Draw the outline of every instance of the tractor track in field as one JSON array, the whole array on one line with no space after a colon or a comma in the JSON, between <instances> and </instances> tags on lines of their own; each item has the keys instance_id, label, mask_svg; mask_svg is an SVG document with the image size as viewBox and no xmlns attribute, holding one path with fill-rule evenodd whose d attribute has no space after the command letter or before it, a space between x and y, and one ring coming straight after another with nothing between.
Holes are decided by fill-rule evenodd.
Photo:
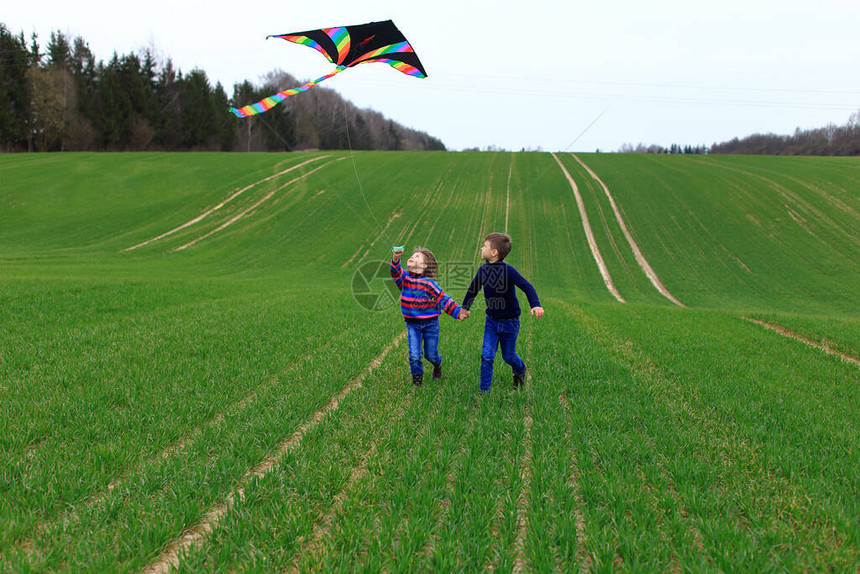
<instances>
[{"instance_id":1,"label":"tractor track in field","mask_svg":"<svg viewBox=\"0 0 860 574\"><path fill-rule=\"evenodd\" d=\"M443 183L441 179L436 188L436 191L431 193L424 193L423 199L420 205L409 211L419 213L408 232L404 228L400 235L396 236L403 238L397 241L402 241L403 246L406 253L411 253L410 248L408 244L412 236L425 216L430 211L429 206L433 204L433 199L439 195L438 191ZM370 247L357 262L360 263L370 252ZM390 250L386 256L390 262ZM344 267L350 262L348 261L342 265Z\"/></svg>"},{"instance_id":2,"label":"tractor track in field","mask_svg":"<svg viewBox=\"0 0 860 574\"><path fill-rule=\"evenodd\" d=\"M482 236L486 233L487 225L486 221L488 215L491 210L493 194L493 187L495 183L495 173L492 162L490 163L489 180L486 187L486 192L482 194L482 202L480 224L479 229Z\"/></svg>"},{"instance_id":3,"label":"tractor track in field","mask_svg":"<svg viewBox=\"0 0 860 574\"><path fill-rule=\"evenodd\" d=\"M424 245L430 245L430 238L435 230L437 225L442 217L448 210L451 201L456 194L457 188L457 184L455 183L451 187L451 191L442 209L438 210L436 219L433 224L424 241Z\"/></svg>"},{"instance_id":4,"label":"tractor track in field","mask_svg":"<svg viewBox=\"0 0 860 574\"><path fill-rule=\"evenodd\" d=\"M419 444L427 437L430 430L430 419L425 419L423 425L415 433L414 443ZM376 505L382 508L374 512L374 524L377 535L382 529L379 517L380 513L388 511L387 504L384 500ZM360 558L367 554L371 539L367 537L364 541L363 547L355 552L355 557ZM383 467L390 459L391 449L384 450L380 458L380 467ZM432 410L435 412L439 409L442 398L442 393L438 391L433 400L436 408ZM375 489L382 474L376 474L370 480L370 487ZM392 546L400 543L396 537L390 540ZM411 401L414 395L410 393L408 401ZM295 572L296 570L292 568L288 571ZM356 564L363 566L360 561ZM353 566L354 569L358 567Z\"/></svg>"},{"instance_id":5,"label":"tractor track in field","mask_svg":"<svg viewBox=\"0 0 860 574\"><path fill-rule=\"evenodd\" d=\"M512 573L520 573L530 571L526 549L526 541L528 537L528 532L532 475L532 463L533 457L531 431L533 424L533 420L528 404L525 404L523 418L524 430L522 442L523 453L518 465L521 484L519 491L516 495L516 534L512 545L513 555ZM504 519L504 498L496 506L491 537L494 541L490 555L481 568L486 571L493 571L498 569L501 556L498 540L502 523ZM526 355L531 356L532 338L530 333L525 341ZM531 372L527 370L526 375L527 386L531 385L532 377ZM527 389L523 388L516 392L525 393Z\"/></svg>"},{"instance_id":6,"label":"tractor track in field","mask_svg":"<svg viewBox=\"0 0 860 574\"><path fill-rule=\"evenodd\" d=\"M344 160L345 158L338 158L314 168L307 172L287 182L273 190L252 205L214 229L195 239L173 250L174 251L180 251L186 249L226 228L255 210L259 206L273 197L276 193L297 182L307 177L332 163Z\"/></svg>"},{"instance_id":7,"label":"tractor track in field","mask_svg":"<svg viewBox=\"0 0 860 574\"><path fill-rule=\"evenodd\" d=\"M431 419L425 419L422 426L415 434L414 443L419 444L428 437L431 425ZM383 512L390 512L389 503L383 501L380 505L381 509L375 513L374 519L374 523L377 533L382 531L382 526L380 522L380 514ZM435 407L432 412L436 412L441 408L441 404L443 393L438 391L433 400ZM370 540L366 540L362 548L355 555L360 556L366 555ZM400 544L400 541L396 537L391 540L392 547ZM390 450L385 453L383 462L388 461ZM379 476L375 476L374 481L378 480Z\"/></svg>"},{"instance_id":8,"label":"tractor track in field","mask_svg":"<svg viewBox=\"0 0 860 574\"><path fill-rule=\"evenodd\" d=\"M694 440L715 448L710 464L719 477L744 475L759 493L772 493L761 500L771 500L780 514L787 516L779 520L790 521L797 537L820 536L826 540L824 547L838 549L847 541L839 535L832 519L821 520L809 505L817 496L790 478L762 467L760 444L741 438L733 424L726 424L725 417L704 399L693 385L685 385L652 360L646 352L630 341L626 341L604 330L595 317L586 314L582 309L562 300L558 300L560 306L571 311L589 332L622 364L635 376L647 385L644 389L655 401L665 405L674 416L687 418L686 425ZM694 549L707 537L694 527L696 520L690 518L690 509L685 505L681 509ZM737 507L734 514L739 528L750 529L755 528L752 519ZM732 496L732 491L723 490L723 495ZM673 485L669 493L676 492Z\"/></svg>"},{"instance_id":9,"label":"tractor track in field","mask_svg":"<svg viewBox=\"0 0 860 574\"><path fill-rule=\"evenodd\" d=\"M488 555L481 567L481 571L494 571L498 569L501 556L501 547L499 542L499 538L501 531L502 523L505 517L505 508L504 510L505 500L501 496L497 501L494 511L491 531L489 537L493 542L489 544ZM510 450L506 458L510 458ZM520 493L517 493L518 498Z\"/></svg>"},{"instance_id":10,"label":"tractor track in field","mask_svg":"<svg viewBox=\"0 0 860 574\"><path fill-rule=\"evenodd\" d=\"M506 197L505 220L504 233L508 234L509 224L510 202L510 197L511 183L514 160L514 156L512 154L511 161L509 166L509 170L506 187Z\"/></svg>"},{"instance_id":11,"label":"tractor track in field","mask_svg":"<svg viewBox=\"0 0 860 574\"><path fill-rule=\"evenodd\" d=\"M394 338L371 362L366 369L339 391L333 395L327 404L315 413L278 446L277 450L251 469L240 480L234 491L227 495L224 502L213 507L192 527L173 540L151 564L143 570L148 574L165 574L179 565L179 557L190 549L202 545L208 536L233 507L244 499L244 487L252 480L262 478L277 467L283 457L301 444L304 436L318 424L329 413L337 410L339 403L351 392L362 385L363 380L374 370L379 367L390 351L398 345L407 334L404 330Z\"/></svg>"},{"instance_id":12,"label":"tractor track in field","mask_svg":"<svg viewBox=\"0 0 860 574\"><path fill-rule=\"evenodd\" d=\"M106 487L100 490L79 504L71 505L67 511L55 518L35 525L33 534L20 541L18 547L18 551L31 555L39 538L47 532L61 524L65 529L79 520L78 509L88 509L104 502L110 494L124 483L131 474L141 469L144 465L165 461L180 452L193 445L205 428L212 428L218 425L229 415L239 412L267 386L272 384L277 377L271 376L267 382L260 385L241 399L225 408L223 412L215 414L212 418L194 428L164 448L158 453L145 460L140 461L131 468L112 480ZM300 365L311 358L314 354L324 350L331 345L331 340L308 353L302 358L297 360L290 366Z\"/></svg>"},{"instance_id":13,"label":"tractor track in field","mask_svg":"<svg viewBox=\"0 0 860 574\"><path fill-rule=\"evenodd\" d=\"M625 299L621 296L613 281L595 240L593 232L588 219L583 200L577 185L572 177L554 152L552 155L566 177L573 191L580 215L582 223L590 249L597 265L606 287L616 300L622 303L626 303Z\"/></svg>"},{"instance_id":14,"label":"tractor track in field","mask_svg":"<svg viewBox=\"0 0 860 574\"><path fill-rule=\"evenodd\" d=\"M429 535L426 543L420 554L424 559L429 561L432 557L436 546L436 533L442 530L450 513L451 501L453 497L456 483L461 465L462 458L458 457L453 463L450 471L446 476L446 497L438 503L438 516L433 530ZM477 414L473 411L466 426L467 427L462 434L462 443L467 443L473 432L477 418ZM464 453L466 449L462 446L460 453Z\"/></svg>"},{"instance_id":15,"label":"tractor track in field","mask_svg":"<svg viewBox=\"0 0 860 574\"><path fill-rule=\"evenodd\" d=\"M214 207L209 209L200 215L169 231L148 240L122 250L123 252L135 250L136 249L158 241L201 221L221 208L248 190L254 187L299 168L309 163L329 157L327 154L310 159L272 175L250 184L238 190Z\"/></svg>"},{"instance_id":16,"label":"tractor track in field","mask_svg":"<svg viewBox=\"0 0 860 574\"><path fill-rule=\"evenodd\" d=\"M647 429L642 429L639 434L648 446L655 453L654 460L654 466L659 476L665 483L665 492L669 497L674 505L679 509L683 524L692 541L689 545L699 553L704 549L703 538L700 531L690 519L690 508L683 501L680 494L674 487L675 482L673 474L663 462L666 458L652 433ZM648 495L642 498L656 519L661 541L667 547L672 547L672 532L666 529L666 511L662 506L666 503L659 500L659 490L656 482L647 476L641 467L637 469L637 476L640 480L643 490ZM677 556L672 555L670 559L670 563L667 569L673 572L680 572L681 568Z\"/></svg>"},{"instance_id":17,"label":"tractor track in field","mask_svg":"<svg viewBox=\"0 0 860 574\"><path fill-rule=\"evenodd\" d=\"M387 234L388 229L394 220L402 216L402 207L398 206L396 210L388 219L384 228L370 242L369 246L365 249L366 242L362 242L352 256L339 267L344 268L353 263L358 256L357 265L366 259L369 256L371 251L378 241L384 237L389 240L392 240ZM412 234L423 216L431 196L437 195L441 189L445 178L452 169L450 166L443 177L442 176L436 184L435 192L431 193L425 193L423 202L417 211L421 213L409 233L404 239L402 233L396 236L401 238L395 241L402 242L405 249L408 250L408 242ZM439 214L436 220L438 223L439 218L444 211L444 207L443 210L437 210ZM432 233L435 228L435 222L428 236ZM365 252L359 257L363 250Z\"/></svg>"},{"instance_id":18,"label":"tractor track in field","mask_svg":"<svg viewBox=\"0 0 860 574\"><path fill-rule=\"evenodd\" d=\"M520 464L520 475L522 484L517 501L517 513L516 517L517 531L513 546L514 554L514 561L512 572L517 573L527 572L531 570L527 557L526 546L526 541L528 537L529 515L530 509L529 499L532 493L532 482L533 474L532 469L533 453L532 428L534 421L527 401L524 407L523 421L524 427L523 440L523 454ZM531 356L534 337L530 331L524 345L527 356ZM529 387L521 388L518 392L526 393L532 382L532 374L526 370L526 383Z\"/></svg>"},{"instance_id":19,"label":"tractor track in field","mask_svg":"<svg viewBox=\"0 0 860 574\"><path fill-rule=\"evenodd\" d=\"M457 186L456 181L450 188L451 190L447 200L441 209L437 210L437 216L431 227L425 239L424 246L429 245L430 238L435 230L438 223L443 215L447 212L449 204L456 194ZM449 165L444 174L441 176L436 184L435 194L440 194L448 177L453 170L453 165Z\"/></svg>"},{"instance_id":20,"label":"tractor track in field","mask_svg":"<svg viewBox=\"0 0 860 574\"><path fill-rule=\"evenodd\" d=\"M525 406L524 421L525 429L523 439L524 452L520 465L520 474L522 482L522 486L517 499L517 532L514 544L514 558L513 573L519 573L530 571L527 560L526 547L526 540L528 535L529 513L529 498L531 494L532 472L531 468L532 460L532 446L531 431L533 420L528 405Z\"/></svg>"},{"instance_id":21,"label":"tractor track in field","mask_svg":"<svg viewBox=\"0 0 860 574\"><path fill-rule=\"evenodd\" d=\"M843 224L834 220L795 191L790 189L776 180L763 174L747 168L722 165L718 168L758 179L783 199L783 205L792 219L805 231L829 247L829 243L811 229L807 223L810 219L826 224L829 228L850 241L854 240L853 235L847 230ZM784 177L801 186L844 213L856 217L857 211L827 192L800 179L777 173L771 170L761 170L774 175ZM717 165L711 160L703 159L699 160L712 165Z\"/></svg>"},{"instance_id":22,"label":"tractor track in field","mask_svg":"<svg viewBox=\"0 0 860 574\"><path fill-rule=\"evenodd\" d=\"M334 524L353 488L362 481L370 474L369 463L375 457L379 456L379 448L391 435L394 427L394 423L401 420L412 401L414 394L409 394L400 404L396 412L386 423L385 431L378 436L363 455L358 465L353 467L343 488L334 498L332 503L327 512L318 519L312 528L312 534L307 540L300 543L290 566L284 569L288 572L301 572L301 561L303 557L316 558L322 550L323 540L329 535ZM386 459L389 454L386 450L380 458Z\"/></svg>"},{"instance_id":23,"label":"tractor track in field","mask_svg":"<svg viewBox=\"0 0 860 574\"><path fill-rule=\"evenodd\" d=\"M813 347L821 350L829 354L835 355L841 358L845 361L855 365L860 366L860 359L857 358L835 349L830 346L825 342L820 342L814 341L778 325L761 320L749 317L743 317L747 320L757 324L782 335L796 340Z\"/></svg>"},{"instance_id":24,"label":"tractor track in field","mask_svg":"<svg viewBox=\"0 0 860 574\"><path fill-rule=\"evenodd\" d=\"M373 239L359 260L360 261L364 260L378 241L383 238L389 228L395 219L401 217L401 212L398 206L398 210L391 214L387 220L382 232ZM365 243L362 243L351 257L340 266L342 269L345 268L352 263L365 247Z\"/></svg>"},{"instance_id":25,"label":"tractor track in field","mask_svg":"<svg viewBox=\"0 0 860 574\"><path fill-rule=\"evenodd\" d=\"M581 474L575 449L570 446L571 465L568 483L577 504L573 510L576 535L576 557L579 562L578 571L592 571L592 558L585 549L586 535L586 524L582 509L585 504L582 495L580 480ZM569 429L573 428L572 421L573 415L569 397L563 394L559 396L559 401L567 415L568 419L567 429L565 433L566 444L571 444ZM565 565L562 565L561 571L566 571Z\"/></svg>"},{"instance_id":26,"label":"tractor track in field","mask_svg":"<svg viewBox=\"0 0 860 574\"><path fill-rule=\"evenodd\" d=\"M653 269L647 261L633 238L609 189L593 170L589 167L575 154L571 154L576 160L591 176L602 188L608 199L618 222L625 237L638 263L656 289L665 297L675 304L681 307L687 307L683 303L673 296L663 284Z\"/></svg>"},{"instance_id":27,"label":"tractor track in field","mask_svg":"<svg viewBox=\"0 0 860 574\"><path fill-rule=\"evenodd\" d=\"M526 430L523 436L523 455L519 462L520 479L522 483L519 490L516 494L516 535L512 546L514 563L511 571L519 573L530 571L526 554L526 540L528 536L529 514L529 498L531 491L532 470L531 427L534 422L527 406L523 421ZM482 570L489 571L498 570L501 556L501 548L498 541L502 525L505 519L504 498L500 498L496 505L492 530L489 538L493 541L489 555L483 565Z\"/></svg>"}]
</instances>

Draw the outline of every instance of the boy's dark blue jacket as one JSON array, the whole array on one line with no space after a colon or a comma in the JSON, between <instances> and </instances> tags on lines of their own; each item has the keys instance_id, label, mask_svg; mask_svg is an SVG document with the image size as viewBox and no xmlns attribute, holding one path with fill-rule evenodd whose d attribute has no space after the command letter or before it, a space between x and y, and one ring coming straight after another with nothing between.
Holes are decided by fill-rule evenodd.
<instances>
[{"instance_id":1,"label":"boy's dark blue jacket","mask_svg":"<svg viewBox=\"0 0 860 574\"><path fill-rule=\"evenodd\" d=\"M535 289L515 268L502 261L498 261L494 263L486 263L479 268L468 289L462 305L466 310L470 308L474 299L482 286L487 306L486 311L487 315L495 319L503 319L519 317L521 312L515 289L518 286L526 295L531 308L541 306Z\"/></svg>"}]
</instances>

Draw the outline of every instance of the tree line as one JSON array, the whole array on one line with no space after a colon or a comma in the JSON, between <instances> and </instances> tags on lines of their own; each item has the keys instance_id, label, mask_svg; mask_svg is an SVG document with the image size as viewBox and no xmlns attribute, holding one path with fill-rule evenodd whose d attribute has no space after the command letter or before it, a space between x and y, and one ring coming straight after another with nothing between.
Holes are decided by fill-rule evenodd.
<instances>
[{"instance_id":1,"label":"tree line","mask_svg":"<svg viewBox=\"0 0 860 574\"><path fill-rule=\"evenodd\" d=\"M860 112L855 112L849 118L846 124L841 127L831 123L827 127L804 130L797 128L793 135L761 134L754 134L740 139L736 138L723 143L715 143L711 146L681 146L673 143L669 148L654 144L624 144L618 149L618 153L685 154L729 154L774 155L837 156L860 156Z\"/></svg>"},{"instance_id":2,"label":"tree line","mask_svg":"<svg viewBox=\"0 0 860 574\"><path fill-rule=\"evenodd\" d=\"M230 105L257 101L280 90L301 84L292 76L280 71L270 73L259 87L247 81L234 86L231 99L219 81L213 88L204 70L195 69L184 75L169 59L161 65L152 49L120 56L115 53L109 62L98 61L83 38L70 39L60 32L52 32L44 53L34 33L28 45L23 33L13 34L0 22L0 151L292 151L312 149L401 150L445 150L444 144L436 138L401 125L372 110L359 109L332 90L320 87L288 100L266 114L240 119L229 111Z\"/></svg>"},{"instance_id":3,"label":"tree line","mask_svg":"<svg viewBox=\"0 0 860 574\"><path fill-rule=\"evenodd\" d=\"M640 153L677 155L678 154L689 154L700 155L707 154L709 150L708 147L703 145L695 146L688 145L683 147L678 144L671 144L668 148L654 144L647 145L639 142L635 147L631 144L624 144L619 148L618 153Z\"/></svg>"},{"instance_id":4,"label":"tree line","mask_svg":"<svg viewBox=\"0 0 860 574\"><path fill-rule=\"evenodd\" d=\"M803 130L798 127L792 135L762 134L754 134L741 139L735 138L729 141L711 146L710 153L715 154L797 155L822 156L860 156L860 112L855 112L849 118L848 122L841 127L831 123L827 127Z\"/></svg>"}]
</instances>

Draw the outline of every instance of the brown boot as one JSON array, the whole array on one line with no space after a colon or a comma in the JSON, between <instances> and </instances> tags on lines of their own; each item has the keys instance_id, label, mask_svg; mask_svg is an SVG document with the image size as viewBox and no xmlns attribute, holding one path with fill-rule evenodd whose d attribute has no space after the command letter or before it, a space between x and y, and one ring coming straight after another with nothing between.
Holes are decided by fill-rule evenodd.
<instances>
[{"instance_id":1,"label":"brown boot","mask_svg":"<svg viewBox=\"0 0 860 574\"><path fill-rule=\"evenodd\" d=\"M441 364L439 365L434 365L432 376L433 381L434 380L438 380L442 378L442 373Z\"/></svg>"},{"instance_id":2,"label":"brown boot","mask_svg":"<svg viewBox=\"0 0 860 574\"><path fill-rule=\"evenodd\" d=\"M412 375L413 381L413 385L417 387L417 386L421 386L423 381L423 373L419 374L414 374Z\"/></svg>"}]
</instances>

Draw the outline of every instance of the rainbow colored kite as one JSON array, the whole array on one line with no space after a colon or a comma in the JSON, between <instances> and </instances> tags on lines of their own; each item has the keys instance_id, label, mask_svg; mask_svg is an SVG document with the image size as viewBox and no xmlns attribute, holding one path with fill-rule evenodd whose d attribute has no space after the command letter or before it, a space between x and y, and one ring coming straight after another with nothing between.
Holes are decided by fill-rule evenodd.
<instances>
[{"instance_id":1,"label":"rainbow colored kite","mask_svg":"<svg viewBox=\"0 0 860 574\"><path fill-rule=\"evenodd\" d=\"M324 54L329 61L337 66L334 71L299 87L281 91L258 102L239 108L231 107L231 111L238 117L243 118L266 112L288 97L305 91L317 84L351 67L367 62L382 62L390 65L402 73L421 78L426 77L426 73L413 48L391 20L360 25L346 26L270 36L311 47Z\"/></svg>"}]
</instances>

